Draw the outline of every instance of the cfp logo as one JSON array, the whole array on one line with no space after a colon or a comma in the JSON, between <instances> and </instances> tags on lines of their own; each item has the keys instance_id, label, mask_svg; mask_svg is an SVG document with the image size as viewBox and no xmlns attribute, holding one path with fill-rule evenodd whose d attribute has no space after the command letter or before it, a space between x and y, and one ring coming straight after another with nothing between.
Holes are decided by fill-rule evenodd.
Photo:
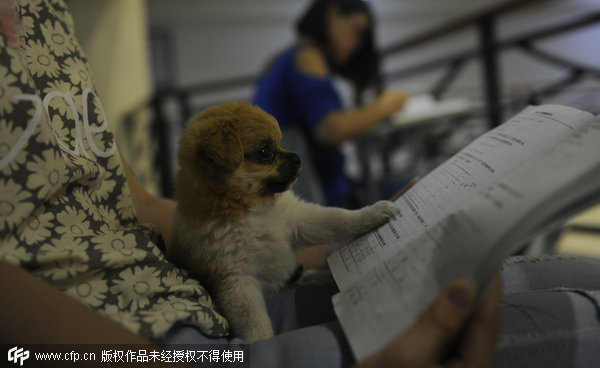
<instances>
[{"instance_id":1,"label":"cfp logo","mask_svg":"<svg viewBox=\"0 0 600 368\"><path fill-rule=\"evenodd\" d=\"M14 347L8 351L8 361L11 362L15 363L19 362L21 367L23 365L24 360L27 360L30 356L30 352L27 350L22 349L24 348L19 348L15 346L16 347Z\"/></svg>"}]
</instances>

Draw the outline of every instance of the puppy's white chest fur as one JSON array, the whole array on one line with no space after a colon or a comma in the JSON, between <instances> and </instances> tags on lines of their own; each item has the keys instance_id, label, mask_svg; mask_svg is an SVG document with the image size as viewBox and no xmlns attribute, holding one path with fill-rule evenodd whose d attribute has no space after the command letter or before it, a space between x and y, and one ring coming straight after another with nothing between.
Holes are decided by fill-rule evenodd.
<instances>
[{"instance_id":1,"label":"puppy's white chest fur","mask_svg":"<svg viewBox=\"0 0 600 368\"><path fill-rule=\"evenodd\" d=\"M220 242L215 235L216 242L211 246L221 246L220 252L231 254L232 272L238 272L256 277L260 282L262 291L267 297L282 287L285 282L290 278L297 266L293 244L295 224L293 207L297 200L289 191L277 196L273 203L254 209L250 209L244 217L229 224L225 224L220 230L221 236Z\"/></svg>"},{"instance_id":2,"label":"puppy's white chest fur","mask_svg":"<svg viewBox=\"0 0 600 368\"><path fill-rule=\"evenodd\" d=\"M298 200L289 192L284 192L269 203L249 210L243 218L211 222L198 227L186 224L185 220L177 222L177 231L180 245L186 244L187 254L178 258L185 263L194 262L189 268L205 276L212 283L217 283L224 278L234 275L244 275L256 278L263 293L267 296L280 289L293 273L297 266L293 242L295 230L294 214Z\"/></svg>"}]
</instances>

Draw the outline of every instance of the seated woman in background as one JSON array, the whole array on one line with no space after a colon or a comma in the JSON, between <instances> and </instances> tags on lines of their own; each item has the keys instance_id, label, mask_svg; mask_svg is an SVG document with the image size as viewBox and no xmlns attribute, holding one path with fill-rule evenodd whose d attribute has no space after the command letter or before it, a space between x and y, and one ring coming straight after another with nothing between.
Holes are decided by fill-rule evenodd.
<instances>
[{"instance_id":1,"label":"seated woman in background","mask_svg":"<svg viewBox=\"0 0 600 368\"><path fill-rule=\"evenodd\" d=\"M349 80L358 95L375 80L379 72L378 57L374 44L374 19L366 2L361 0L315 0L297 23L298 40L293 46L279 55L259 81L255 92L254 103L276 117L282 128L294 126L300 129L305 135L325 198L325 205L353 208L362 205L356 198L354 185L344 172L344 158L338 147L343 141L358 136L390 115L400 110L404 105L407 95L402 92L384 91L374 102L352 109L344 109L341 98L334 86L333 79L337 75Z\"/></svg>"}]
</instances>

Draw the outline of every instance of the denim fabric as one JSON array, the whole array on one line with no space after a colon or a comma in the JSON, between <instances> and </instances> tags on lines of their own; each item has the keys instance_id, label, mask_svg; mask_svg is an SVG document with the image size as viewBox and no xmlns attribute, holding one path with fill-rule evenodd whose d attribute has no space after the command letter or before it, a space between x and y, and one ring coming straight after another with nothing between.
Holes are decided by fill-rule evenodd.
<instances>
[{"instance_id":1,"label":"denim fabric","mask_svg":"<svg viewBox=\"0 0 600 368\"><path fill-rule=\"evenodd\" d=\"M304 367L347 367L355 362L340 326L337 322L326 323L335 319L330 297L337 291L332 278L320 280L320 283L309 282L299 287L287 287L268 301L267 307L276 336L270 339L257 342L249 345L246 365L230 365L234 367L283 367L287 368ZM214 348L220 350L229 349L233 350L245 342L240 339L214 338L207 337L194 327L181 325L171 329L161 344L166 347L189 347L193 350L200 350L194 346L202 345L202 350ZM305 312L312 309L314 313Z\"/></svg>"},{"instance_id":2,"label":"denim fabric","mask_svg":"<svg viewBox=\"0 0 600 368\"><path fill-rule=\"evenodd\" d=\"M548 367L596 367L600 361L600 306L597 290L600 290L600 261L589 259L558 255L537 257L514 257L507 260L502 268L503 285L502 316L496 367Z\"/></svg>"},{"instance_id":3,"label":"denim fabric","mask_svg":"<svg viewBox=\"0 0 600 368\"><path fill-rule=\"evenodd\" d=\"M245 364L231 364L232 367L241 368L249 367L272 368L320 367L327 368L348 367L355 363L338 322L302 328L281 334L267 340L262 340L248 345ZM207 350L215 349L220 351L227 350L236 350L240 345L244 345L243 341L237 338L230 340L223 338L208 338L195 328L190 326L180 326L172 329L168 334L163 344L166 349ZM206 364L198 362L198 367L205 367ZM229 365L222 364L218 367Z\"/></svg>"},{"instance_id":4,"label":"denim fabric","mask_svg":"<svg viewBox=\"0 0 600 368\"><path fill-rule=\"evenodd\" d=\"M566 256L550 256L534 257L521 256L509 258L502 267L503 297L501 308L501 332L499 338L496 367L500 368L539 367L549 368L594 367L600 362L600 274L600 261L596 260ZM311 301L307 293L299 293L293 288L286 288L269 303L268 309L273 321L274 328L281 335L249 345L250 367L346 367L353 364L352 355L338 323L332 323L301 328L296 312L305 308L332 308L326 302L330 297L322 297ZM243 342L237 338L232 340L208 338L192 327L180 326L169 333L165 341L166 345L183 343L208 344L238 344ZM336 290L327 285L331 293ZM296 300L300 294L303 300Z\"/></svg>"}]
</instances>

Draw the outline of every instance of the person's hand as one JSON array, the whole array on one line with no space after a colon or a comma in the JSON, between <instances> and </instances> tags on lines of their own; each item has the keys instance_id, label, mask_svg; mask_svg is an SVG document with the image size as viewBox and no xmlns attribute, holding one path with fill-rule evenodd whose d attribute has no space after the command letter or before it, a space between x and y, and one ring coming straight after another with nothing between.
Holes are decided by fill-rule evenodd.
<instances>
[{"instance_id":1,"label":"person's hand","mask_svg":"<svg viewBox=\"0 0 600 368\"><path fill-rule=\"evenodd\" d=\"M394 202L402 196L417 183L420 179L419 177L413 177L405 186L393 195L390 199L390 201Z\"/></svg>"},{"instance_id":2,"label":"person's hand","mask_svg":"<svg viewBox=\"0 0 600 368\"><path fill-rule=\"evenodd\" d=\"M499 326L500 277L498 277L491 285L476 314L469 321L476 299L476 289L474 283L467 281L457 281L453 283L443 292L439 296L421 316L417 322L403 335L378 352L369 357L358 366L358 368L383 367L409 368L434 367L475 367L480 368L493 366ZM456 353L444 359L449 350L455 343ZM459 335L465 326L465 333L459 341Z\"/></svg>"},{"instance_id":3,"label":"person's hand","mask_svg":"<svg viewBox=\"0 0 600 368\"><path fill-rule=\"evenodd\" d=\"M18 32L19 30L28 29L30 28L23 26L19 17L13 1L0 0L0 32L4 34L9 44L10 45L16 47L20 46L21 42Z\"/></svg>"},{"instance_id":4,"label":"person's hand","mask_svg":"<svg viewBox=\"0 0 600 368\"><path fill-rule=\"evenodd\" d=\"M409 96L406 92L395 90L385 90L377 97L376 104L381 111L382 111L384 115L388 116L401 110L404 106Z\"/></svg>"},{"instance_id":5,"label":"person's hand","mask_svg":"<svg viewBox=\"0 0 600 368\"><path fill-rule=\"evenodd\" d=\"M302 248L296 252L296 256L298 261L304 270L314 269L318 270L323 269L327 266L327 256L336 248L332 245L328 245L324 244L322 245L318 245Z\"/></svg>"}]
</instances>

